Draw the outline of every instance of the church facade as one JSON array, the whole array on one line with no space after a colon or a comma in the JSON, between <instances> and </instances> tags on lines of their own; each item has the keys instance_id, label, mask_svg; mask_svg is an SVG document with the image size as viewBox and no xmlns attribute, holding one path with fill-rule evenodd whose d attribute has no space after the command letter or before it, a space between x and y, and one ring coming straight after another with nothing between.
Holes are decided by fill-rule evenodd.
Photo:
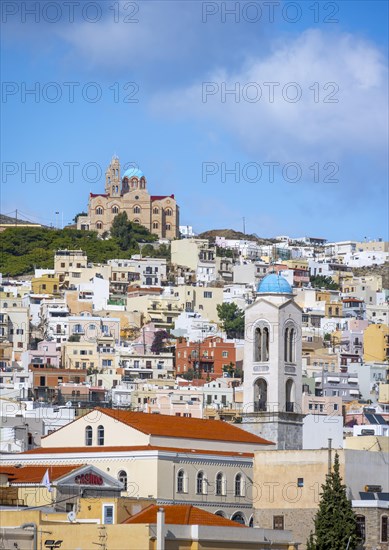
<instances>
[{"instance_id":1,"label":"church facade","mask_svg":"<svg viewBox=\"0 0 389 550\"><path fill-rule=\"evenodd\" d=\"M131 222L143 225L152 233L161 238L172 240L179 237L179 208L173 194L169 196L150 195L147 189L147 180L142 171L136 168L130 168L121 175L119 159L114 156L105 174L105 193L99 194L90 193L88 205L88 215L79 216L77 220L77 230L92 230L102 234L110 230L113 221L116 215L123 212L127 213L128 218Z\"/></svg>"}]
</instances>

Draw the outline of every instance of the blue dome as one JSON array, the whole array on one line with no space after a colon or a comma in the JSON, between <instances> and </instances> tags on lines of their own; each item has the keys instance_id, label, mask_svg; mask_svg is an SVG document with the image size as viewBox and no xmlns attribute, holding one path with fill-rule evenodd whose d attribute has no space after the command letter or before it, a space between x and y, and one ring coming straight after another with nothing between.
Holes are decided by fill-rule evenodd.
<instances>
[{"instance_id":1,"label":"blue dome","mask_svg":"<svg viewBox=\"0 0 389 550\"><path fill-rule=\"evenodd\" d=\"M258 285L257 289L257 293L267 293L288 294L292 294L293 292L291 287L287 280L283 277L275 273L267 274Z\"/></svg>"},{"instance_id":2,"label":"blue dome","mask_svg":"<svg viewBox=\"0 0 389 550\"><path fill-rule=\"evenodd\" d=\"M136 177L139 179L144 176L144 174L140 169L133 167L131 167L125 171L122 177L122 178L126 177L130 179L131 178L135 176Z\"/></svg>"}]
</instances>

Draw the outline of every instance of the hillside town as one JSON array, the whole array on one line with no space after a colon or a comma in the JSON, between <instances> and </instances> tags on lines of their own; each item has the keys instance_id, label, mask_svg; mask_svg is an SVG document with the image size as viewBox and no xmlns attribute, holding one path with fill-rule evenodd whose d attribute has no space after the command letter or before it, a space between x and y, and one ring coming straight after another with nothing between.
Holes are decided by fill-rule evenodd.
<instances>
[{"instance_id":1,"label":"hillside town","mask_svg":"<svg viewBox=\"0 0 389 550\"><path fill-rule=\"evenodd\" d=\"M197 234L191 226L179 226L179 197L150 195L146 178L138 168L120 172L119 158L114 157L107 170L104 194L90 193L87 212L78 215L73 231L96 232L102 245L111 239L116 217L124 213L131 227L144 225L154 240L137 243L138 253L94 263L84 249L55 249L49 267L35 266L33 272L13 276L3 271L0 282L0 454L2 548L52 548L155 549L307 549L323 485L334 467L340 473L355 517L358 549L385 550L389 549L389 286L388 281L389 243L382 239L330 242L324 237L275 235L266 239L224 230ZM40 226L2 216L0 236L12 231L38 231Z\"/></svg>"}]
</instances>

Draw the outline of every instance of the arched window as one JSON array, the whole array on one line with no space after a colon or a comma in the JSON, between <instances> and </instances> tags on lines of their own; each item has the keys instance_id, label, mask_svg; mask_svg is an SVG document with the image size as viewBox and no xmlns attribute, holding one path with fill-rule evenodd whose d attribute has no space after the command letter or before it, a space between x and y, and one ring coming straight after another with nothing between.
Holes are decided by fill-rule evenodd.
<instances>
[{"instance_id":1,"label":"arched window","mask_svg":"<svg viewBox=\"0 0 389 550\"><path fill-rule=\"evenodd\" d=\"M166 224L165 228L167 231L171 230L171 224Z\"/></svg>"},{"instance_id":2,"label":"arched window","mask_svg":"<svg viewBox=\"0 0 389 550\"><path fill-rule=\"evenodd\" d=\"M85 445L88 446L92 446L93 438L93 431L91 426L87 426L85 429Z\"/></svg>"},{"instance_id":3,"label":"arched window","mask_svg":"<svg viewBox=\"0 0 389 550\"><path fill-rule=\"evenodd\" d=\"M381 515L381 542L388 542L389 540L388 520L388 516L387 515L383 515L382 517Z\"/></svg>"},{"instance_id":4,"label":"arched window","mask_svg":"<svg viewBox=\"0 0 389 550\"><path fill-rule=\"evenodd\" d=\"M226 516L224 512L220 510L220 511L215 512L215 516L216 514L217 516L225 518Z\"/></svg>"},{"instance_id":5,"label":"arched window","mask_svg":"<svg viewBox=\"0 0 389 550\"><path fill-rule=\"evenodd\" d=\"M289 362L294 362L295 358L294 360L295 338L295 329L293 328L291 328L289 332Z\"/></svg>"},{"instance_id":6,"label":"arched window","mask_svg":"<svg viewBox=\"0 0 389 550\"><path fill-rule=\"evenodd\" d=\"M120 470L118 474L118 479L123 485L123 490L126 491L127 491L127 472L123 470Z\"/></svg>"},{"instance_id":7,"label":"arched window","mask_svg":"<svg viewBox=\"0 0 389 550\"><path fill-rule=\"evenodd\" d=\"M224 495L226 494L225 479L223 473L219 472L216 476L215 490L215 494L221 496L219 495Z\"/></svg>"},{"instance_id":8,"label":"arched window","mask_svg":"<svg viewBox=\"0 0 389 550\"><path fill-rule=\"evenodd\" d=\"M285 408L286 412L294 412L295 406L295 385L293 381L294 380L288 379L286 383L285 389L286 393L286 403Z\"/></svg>"},{"instance_id":9,"label":"arched window","mask_svg":"<svg viewBox=\"0 0 389 550\"><path fill-rule=\"evenodd\" d=\"M172 210L169 208L168 207L165 211L165 215L167 216L171 216L172 214Z\"/></svg>"},{"instance_id":10,"label":"arched window","mask_svg":"<svg viewBox=\"0 0 389 550\"><path fill-rule=\"evenodd\" d=\"M260 360L267 362L269 359L269 329L266 327L264 327L263 331L263 335L262 354L262 359Z\"/></svg>"},{"instance_id":11,"label":"arched window","mask_svg":"<svg viewBox=\"0 0 389 550\"><path fill-rule=\"evenodd\" d=\"M159 209L158 207L154 207L153 209L153 213L154 215L158 215L159 213Z\"/></svg>"},{"instance_id":12,"label":"arched window","mask_svg":"<svg viewBox=\"0 0 389 550\"><path fill-rule=\"evenodd\" d=\"M135 214L139 214L141 213L141 209L137 204L135 207L134 205L133 212Z\"/></svg>"},{"instance_id":13,"label":"arched window","mask_svg":"<svg viewBox=\"0 0 389 550\"><path fill-rule=\"evenodd\" d=\"M99 425L97 429L97 444L102 446L103 444L104 446L104 426L100 425Z\"/></svg>"},{"instance_id":14,"label":"arched window","mask_svg":"<svg viewBox=\"0 0 389 550\"><path fill-rule=\"evenodd\" d=\"M244 483L243 479L242 474L238 473L235 477L235 484L234 488L235 496L244 496Z\"/></svg>"},{"instance_id":15,"label":"arched window","mask_svg":"<svg viewBox=\"0 0 389 550\"><path fill-rule=\"evenodd\" d=\"M132 187L135 188L137 187L138 183L138 182L137 178L133 178L131 182L132 183Z\"/></svg>"},{"instance_id":16,"label":"arched window","mask_svg":"<svg viewBox=\"0 0 389 550\"><path fill-rule=\"evenodd\" d=\"M96 224L96 228L98 229L102 229L103 227L103 226L102 222L97 222Z\"/></svg>"},{"instance_id":17,"label":"arched window","mask_svg":"<svg viewBox=\"0 0 389 550\"><path fill-rule=\"evenodd\" d=\"M356 532L357 536L361 542L365 542L366 529L365 524L365 516L361 515L357 515L356 520Z\"/></svg>"},{"instance_id":18,"label":"arched window","mask_svg":"<svg viewBox=\"0 0 389 550\"><path fill-rule=\"evenodd\" d=\"M153 222L153 229L158 229L159 225L158 222Z\"/></svg>"},{"instance_id":19,"label":"arched window","mask_svg":"<svg viewBox=\"0 0 389 550\"><path fill-rule=\"evenodd\" d=\"M286 328L284 334L284 361L287 362L288 362L288 350L289 332L289 328Z\"/></svg>"},{"instance_id":20,"label":"arched window","mask_svg":"<svg viewBox=\"0 0 389 550\"><path fill-rule=\"evenodd\" d=\"M196 493L199 494L207 494L206 478L204 474L205 473L201 471L197 474L196 483Z\"/></svg>"},{"instance_id":21,"label":"arched window","mask_svg":"<svg viewBox=\"0 0 389 550\"><path fill-rule=\"evenodd\" d=\"M103 213L103 208L99 206L99 207L96 208L96 215L102 215Z\"/></svg>"},{"instance_id":22,"label":"arched window","mask_svg":"<svg viewBox=\"0 0 389 550\"><path fill-rule=\"evenodd\" d=\"M263 362L267 362L269 359L269 342L270 338L269 328L265 326L266 327L259 327L255 329L254 346L254 360L258 362L262 361Z\"/></svg>"},{"instance_id":23,"label":"arched window","mask_svg":"<svg viewBox=\"0 0 389 550\"><path fill-rule=\"evenodd\" d=\"M244 514L241 512L237 512L232 515L231 520L236 522L237 523L244 525L246 524L246 522Z\"/></svg>"},{"instance_id":24,"label":"arched window","mask_svg":"<svg viewBox=\"0 0 389 550\"><path fill-rule=\"evenodd\" d=\"M267 381L262 378L260 378L255 381L254 386L254 412L267 411Z\"/></svg>"},{"instance_id":25,"label":"arched window","mask_svg":"<svg viewBox=\"0 0 389 550\"><path fill-rule=\"evenodd\" d=\"M249 527L253 527L254 525L253 515L252 517L251 515L249 522Z\"/></svg>"},{"instance_id":26,"label":"arched window","mask_svg":"<svg viewBox=\"0 0 389 550\"><path fill-rule=\"evenodd\" d=\"M140 224L140 220L138 219L134 219L134 223L139 224Z\"/></svg>"},{"instance_id":27,"label":"arched window","mask_svg":"<svg viewBox=\"0 0 389 550\"><path fill-rule=\"evenodd\" d=\"M117 214L119 213L119 209L116 205L112 207L112 212L113 214Z\"/></svg>"},{"instance_id":28,"label":"arched window","mask_svg":"<svg viewBox=\"0 0 389 550\"><path fill-rule=\"evenodd\" d=\"M186 492L186 476L184 470L179 470L179 471L177 474L177 493L182 493Z\"/></svg>"}]
</instances>

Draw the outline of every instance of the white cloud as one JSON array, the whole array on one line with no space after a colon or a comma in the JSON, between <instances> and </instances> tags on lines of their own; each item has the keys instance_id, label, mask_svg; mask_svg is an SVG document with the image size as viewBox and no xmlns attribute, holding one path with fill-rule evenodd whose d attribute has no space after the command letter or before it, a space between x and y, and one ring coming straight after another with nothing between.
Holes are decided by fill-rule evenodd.
<instances>
[{"instance_id":1,"label":"white cloud","mask_svg":"<svg viewBox=\"0 0 389 550\"><path fill-rule=\"evenodd\" d=\"M387 138L387 70L383 57L375 45L350 34L331 34L316 30L307 30L297 38L289 38L277 41L269 55L251 55L240 71L234 72L221 68L213 72L202 82L197 82L189 87L154 97L151 105L155 113L204 119L209 127L217 125L237 136L245 150L251 155L264 155L271 160L298 160L320 158L335 161L350 153L366 153L386 150ZM285 84L296 82L302 95L295 104L284 99L287 92L292 100L297 89L291 86L282 91ZM214 83L214 94L205 96L207 101L203 103L204 82ZM229 91L237 85L238 97L227 94L223 103L222 90L224 84ZM274 103L269 102L269 86L263 86L267 82L278 82L274 89ZM247 101L253 99L260 86L262 93L260 100L256 102ZM315 103L314 82L318 83L319 98ZM338 103L322 101L326 99L338 99Z\"/></svg>"}]
</instances>

